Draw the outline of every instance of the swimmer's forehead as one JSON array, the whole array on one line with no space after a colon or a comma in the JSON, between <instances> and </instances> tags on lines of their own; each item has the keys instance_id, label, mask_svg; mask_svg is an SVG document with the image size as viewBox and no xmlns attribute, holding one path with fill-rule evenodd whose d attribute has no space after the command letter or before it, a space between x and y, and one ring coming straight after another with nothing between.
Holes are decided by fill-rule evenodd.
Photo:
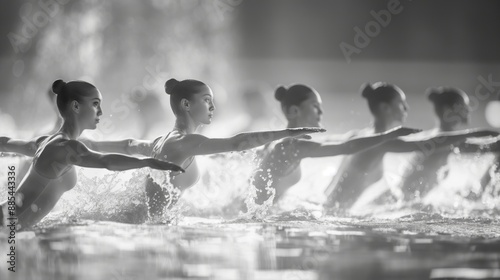
<instances>
[{"instance_id":1,"label":"swimmer's forehead","mask_svg":"<svg viewBox=\"0 0 500 280\"><path fill-rule=\"evenodd\" d=\"M320 94L314 89L312 89L313 94L314 93L313 95L316 100L317 103L322 103L322 100Z\"/></svg>"},{"instance_id":2,"label":"swimmer's forehead","mask_svg":"<svg viewBox=\"0 0 500 280\"><path fill-rule=\"evenodd\" d=\"M304 101L308 101L308 102L321 104L322 102L321 96L320 95L315 89L311 89L311 93L313 93Z\"/></svg>"},{"instance_id":3,"label":"swimmer's forehead","mask_svg":"<svg viewBox=\"0 0 500 280\"><path fill-rule=\"evenodd\" d=\"M404 92L398 87L395 87L395 88L399 95L401 99L401 100L405 101L406 100L406 96Z\"/></svg>"},{"instance_id":4,"label":"swimmer's forehead","mask_svg":"<svg viewBox=\"0 0 500 280\"><path fill-rule=\"evenodd\" d=\"M89 99L94 100L102 101L103 97L101 93L97 88L93 88L88 90L89 94Z\"/></svg>"},{"instance_id":5,"label":"swimmer's forehead","mask_svg":"<svg viewBox=\"0 0 500 280\"><path fill-rule=\"evenodd\" d=\"M214 95L211 89L208 85L202 85L196 90L199 92L197 92L200 96L204 97L208 96L212 98L214 97Z\"/></svg>"}]
</instances>

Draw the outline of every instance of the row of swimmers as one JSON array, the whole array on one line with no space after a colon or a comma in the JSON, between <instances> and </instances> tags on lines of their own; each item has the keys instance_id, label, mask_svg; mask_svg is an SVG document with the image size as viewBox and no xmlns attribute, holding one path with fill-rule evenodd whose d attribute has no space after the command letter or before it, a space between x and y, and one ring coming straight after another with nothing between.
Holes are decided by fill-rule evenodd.
<instances>
[{"instance_id":1,"label":"row of swimmers","mask_svg":"<svg viewBox=\"0 0 500 280\"><path fill-rule=\"evenodd\" d=\"M348 140L338 143L312 141L309 134L326 131L320 125L323 109L320 94L309 86L297 84L289 87L277 87L275 97L280 104L288 123L286 129L278 130L241 133L229 138L208 138L195 132L200 126L210 124L215 110L214 94L208 85L200 81L169 79L165 85L165 91L170 97L171 108L176 118L174 127L169 133L152 140L127 139L115 141L96 141L80 138L81 133L88 129L95 129L102 114L101 105L103 96L94 85L83 81L65 82L59 79L53 83L52 90L56 97L57 108L63 120L60 129L51 135L40 136L30 140L13 139L9 137L0 137L0 152L16 153L32 157L30 168L17 188L15 198L17 223L20 228L32 227L46 216L54 207L64 192L72 189L77 183L77 174L74 167L103 168L116 171L147 167L160 170L169 170L170 182L177 191L170 192L163 186L158 185L149 175L146 179L145 189L150 217L161 215L176 203L184 191L194 185L200 177L196 156L252 149L261 146L259 167L254 173L253 181L257 190L256 203L261 204L271 199L275 202L301 179L301 159L347 155L325 193L327 198L325 206L329 208L346 208L351 206L365 189L383 177L383 158L386 153L395 153L419 151L428 144L436 148L431 153L427 153L420 163L424 168L416 169L403 179L404 193L410 198L417 193L421 195L429 191L436 183L435 172L444 165L453 145L457 145L465 152L484 152L484 146L464 142L470 137L497 137L500 133L486 129L460 129L460 126L468 122L470 112L468 96L460 89L444 87L431 89L428 95L433 104L439 120L439 127L427 132L402 126L407 115L408 106L404 92L395 85L385 83L365 84L361 91L374 118L374 127L353 133ZM0 222L5 224L11 201L1 202ZM499 152L499 141L489 143L488 151Z\"/></svg>"}]
</instances>

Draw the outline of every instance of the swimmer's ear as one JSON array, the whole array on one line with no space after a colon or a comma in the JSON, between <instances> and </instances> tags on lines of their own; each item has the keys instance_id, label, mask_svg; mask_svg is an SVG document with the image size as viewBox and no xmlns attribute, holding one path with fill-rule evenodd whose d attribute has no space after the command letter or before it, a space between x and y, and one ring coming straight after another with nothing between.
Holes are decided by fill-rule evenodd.
<instances>
[{"instance_id":1,"label":"swimmer's ear","mask_svg":"<svg viewBox=\"0 0 500 280\"><path fill-rule=\"evenodd\" d=\"M190 110L190 104L189 100L188 100L184 98L183 98L180 103L182 108L187 112L191 111Z\"/></svg>"},{"instance_id":2,"label":"swimmer's ear","mask_svg":"<svg viewBox=\"0 0 500 280\"><path fill-rule=\"evenodd\" d=\"M286 115L288 120L289 119L293 119L298 117L300 113L300 111L299 107L295 105L291 105L287 110Z\"/></svg>"},{"instance_id":3,"label":"swimmer's ear","mask_svg":"<svg viewBox=\"0 0 500 280\"><path fill-rule=\"evenodd\" d=\"M71 110L75 112L75 113L79 113L80 109L79 111L80 108L79 107L79 102L75 100L73 100L70 104Z\"/></svg>"},{"instance_id":4,"label":"swimmer's ear","mask_svg":"<svg viewBox=\"0 0 500 280\"><path fill-rule=\"evenodd\" d=\"M390 112L391 110L391 108L389 104L390 103L382 102L379 104L378 105L378 111L382 113Z\"/></svg>"}]
</instances>

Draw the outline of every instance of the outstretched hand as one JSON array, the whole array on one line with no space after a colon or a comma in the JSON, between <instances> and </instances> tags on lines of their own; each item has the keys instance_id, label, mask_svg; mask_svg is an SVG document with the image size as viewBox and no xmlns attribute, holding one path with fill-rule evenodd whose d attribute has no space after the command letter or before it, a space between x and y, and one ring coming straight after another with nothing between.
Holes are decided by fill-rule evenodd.
<instances>
[{"instance_id":1,"label":"outstretched hand","mask_svg":"<svg viewBox=\"0 0 500 280\"><path fill-rule=\"evenodd\" d=\"M169 170L184 173L185 171L183 168L173 163L167 161L163 161L155 159L149 159L148 164L150 168L162 170Z\"/></svg>"},{"instance_id":2,"label":"outstretched hand","mask_svg":"<svg viewBox=\"0 0 500 280\"><path fill-rule=\"evenodd\" d=\"M321 133L327 131L323 128L313 127L302 127L300 128L290 128L286 129L289 133L291 138L292 137L296 137L306 139L311 139L311 136L307 135L308 134L317 133Z\"/></svg>"},{"instance_id":3,"label":"outstretched hand","mask_svg":"<svg viewBox=\"0 0 500 280\"><path fill-rule=\"evenodd\" d=\"M411 128L407 127L398 127L394 129L393 129L387 133L392 137L395 137L406 136L410 134L418 133L422 131L422 129Z\"/></svg>"}]
</instances>

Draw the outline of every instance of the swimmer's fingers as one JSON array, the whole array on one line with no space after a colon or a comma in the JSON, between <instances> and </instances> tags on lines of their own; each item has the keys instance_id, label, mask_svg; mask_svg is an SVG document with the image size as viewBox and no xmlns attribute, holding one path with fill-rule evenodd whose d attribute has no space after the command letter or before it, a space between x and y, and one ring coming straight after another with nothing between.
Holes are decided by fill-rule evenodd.
<instances>
[{"instance_id":1,"label":"swimmer's fingers","mask_svg":"<svg viewBox=\"0 0 500 280\"><path fill-rule=\"evenodd\" d=\"M173 163L167 162L166 167L167 165L167 169L165 170L169 170L183 173L186 171L183 168Z\"/></svg>"},{"instance_id":2,"label":"swimmer's fingers","mask_svg":"<svg viewBox=\"0 0 500 280\"><path fill-rule=\"evenodd\" d=\"M307 134L318 133L325 132L326 130L322 128L314 127L303 127L299 128L289 128L288 130L290 133L292 137L299 136Z\"/></svg>"},{"instance_id":3,"label":"swimmer's fingers","mask_svg":"<svg viewBox=\"0 0 500 280\"><path fill-rule=\"evenodd\" d=\"M407 127L401 127L396 129L391 132L392 136L398 137L401 136L405 136L411 134L422 132L422 129L411 128Z\"/></svg>"},{"instance_id":4,"label":"swimmer's fingers","mask_svg":"<svg viewBox=\"0 0 500 280\"><path fill-rule=\"evenodd\" d=\"M164 170L168 170L173 171L180 172L184 173L185 171L183 168L173 163L166 161L164 161L153 159L150 162L150 167L155 169Z\"/></svg>"}]
</instances>

